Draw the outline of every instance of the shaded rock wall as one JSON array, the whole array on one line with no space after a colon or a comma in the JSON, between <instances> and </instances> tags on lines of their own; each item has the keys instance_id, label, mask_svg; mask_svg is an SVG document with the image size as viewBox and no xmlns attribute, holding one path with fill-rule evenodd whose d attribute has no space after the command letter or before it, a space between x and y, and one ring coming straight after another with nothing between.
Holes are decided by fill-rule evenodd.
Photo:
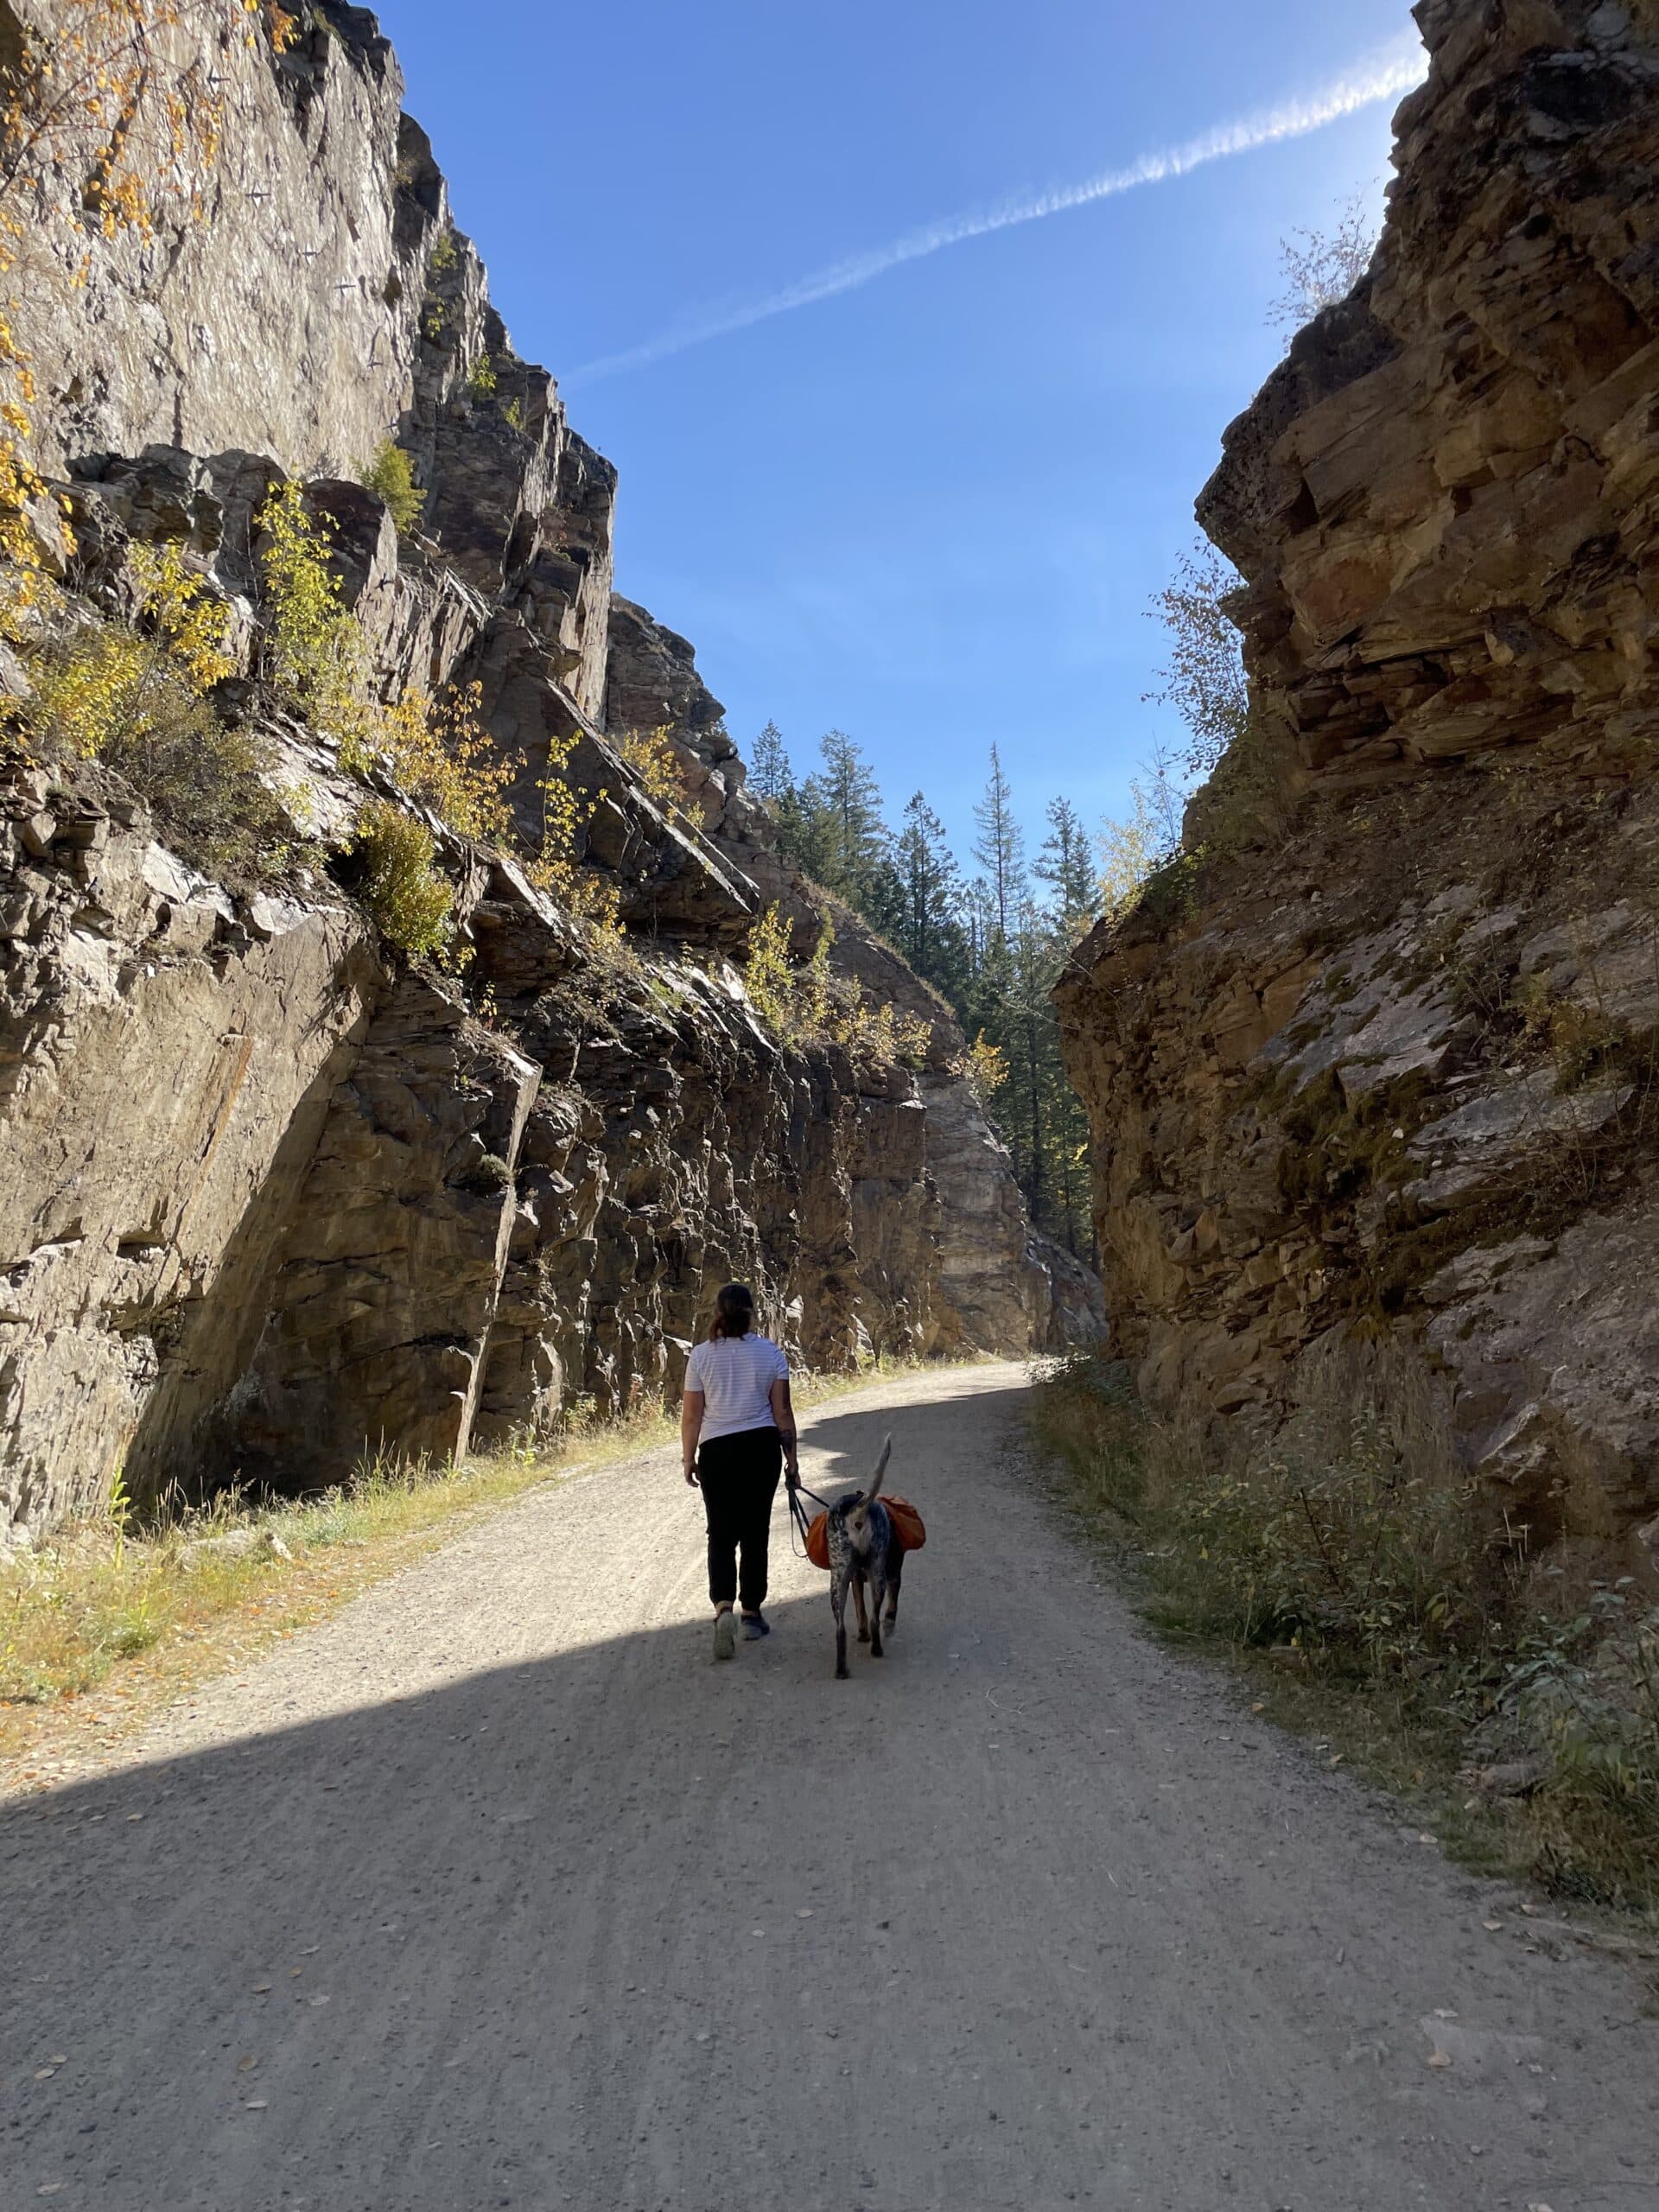
<instances>
[{"instance_id":1,"label":"shaded rock wall","mask_svg":"<svg viewBox=\"0 0 1659 2212\"><path fill-rule=\"evenodd\" d=\"M540 1074L534 1064L470 1016L460 990L438 977L411 971L397 977L380 1004L346 1079L338 1086L285 1236L259 1342L238 1386L227 1446L245 1471L279 1484L326 1478L365 1447L441 1459L471 1440L515 1211L514 1174Z\"/></svg>"},{"instance_id":2,"label":"shaded rock wall","mask_svg":"<svg viewBox=\"0 0 1659 2212\"><path fill-rule=\"evenodd\" d=\"M1309 1347L1336 1336L1385 1334L1415 1347L1448 1402L1461 1451L1505 1507L1545 1537L1566 1529L1617 1548L1659 1498L1659 1358L1649 1266L1659 1189L1659 829L1655 411L1659 404L1659 25L1649 10L1564 0L1430 1L1416 10L1434 61L1429 82L1402 107L1388 223L1370 280L1310 326L1227 440L1199 516L1236 564L1256 729L1192 807L1188 854L1121 923L1096 931L1058 992L1071 1068L1091 1112L1108 1297L1153 1397L1253 1419L1285 1402ZM1289 834L1262 834L1267 790L1291 806Z\"/></svg>"},{"instance_id":3,"label":"shaded rock wall","mask_svg":"<svg viewBox=\"0 0 1659 2212\"><path fill-rule=\"evenodd\" d=\"M611 1412L677 1388L717 1282L751 1278L779 1336L813 1365L969 1349L1021 1353L1097 1325L1089 1288L1030 1238L1007 1160L963 1081L946 1012L888 949L837 912L838 960L883 996L939 1023L925 1070L859 1066L839 1047L782 1048L746 999L740 962L757 915L781 899L809 947L829 910L779 858L688 645L612 591L613 469L570 429L551 378L514 354L420 129L400 114L397 66L369 16L321 0L291 54L226 53L232 117L206 223L139 247L99 241L86 287L47 286L29 302L43 449L76 539L67 581L89 607L119 612L130 543L174 541L223 595L242 677L226 696L267 747L295 849L279 891L208 881L185 864L120 778L87 764L7 762L0 811L0 1539L26 1536L101 1496L118 1467L139 1498L248 1476L291 1487L341 1478L365 1448L436 1455L553 1427L575 1398ZM389 770L346 775L330 739L277 709L257 686L259 506L287 474L301 475L382 690L474 684L486 729L522 769L513 798L530 843L550 760L593 799L578 858L616 893L623 941L596 939L533 887L515 860L454 836L427 814L454 896L457 944L441 969L391 956L352 899L351 829L367 789L422 815ZM412 457L426 503L402 537L355 467L393 434ZM622 734L667 725L686 769L684 807L658 804L618 754Z\"/></svg>"},{"instance_id":4,"label":"shaded rock wall","mask_svg":"<svg viewBox=\"0 0 1659 2212\"><path fill-rule=\"evenodd\" d=\"M99 1492L130 1452L146 1460L145 1477L161 1485L185 1470L140 1439L143 1425L170 1442L189 1431L244 1370L257 1332L265 1281L327 1115L332 1091L362 1043L380 973L364 922L342 902L304 904L269 897L236 901L156 843L129 798L92 774L64 785L25 770L0 790L10 858L0 873L0 1524L41 1525Z\"/></svg>"}]
</instances>

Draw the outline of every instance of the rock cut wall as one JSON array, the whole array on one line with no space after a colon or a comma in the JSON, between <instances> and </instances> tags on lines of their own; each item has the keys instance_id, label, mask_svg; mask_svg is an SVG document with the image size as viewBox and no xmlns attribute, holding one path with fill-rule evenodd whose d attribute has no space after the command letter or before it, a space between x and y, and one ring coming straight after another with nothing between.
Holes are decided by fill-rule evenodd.
<instances>
[{"instance_id":1,"label":"rock cut wall","mask_svg":"<svg viewBox=\"0 0 1659 2212\"><path fill-rule=\"evenodd\" d=\"M1251 680L1253 729L1189 813L1189 852L1121 922L1096 930L1058 992L1071 1068L1092 1116L1108 1296L1154 1400L1258 1420L1285 1406L1316 1346L1382 1336L1411 1348L1444 1398L1462 1455L1516 1520L1619 1547L1659 1500L1659 1172L1655 1074L1659 1066L1659 16L1618 0L1426 0L1417 10L1433 69L1402 111L1386 228L1369 279L1308 327L1226 441L1198 515L1245 580L1235 602Z\"/></svg>"}]
</instances>

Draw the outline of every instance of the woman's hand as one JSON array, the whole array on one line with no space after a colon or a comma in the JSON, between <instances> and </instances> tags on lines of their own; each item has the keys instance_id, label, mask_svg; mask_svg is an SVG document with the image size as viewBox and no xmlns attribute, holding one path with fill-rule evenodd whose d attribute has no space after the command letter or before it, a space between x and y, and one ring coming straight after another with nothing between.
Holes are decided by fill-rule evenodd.
<instances>
[{"instance_id":1,"label":"woman's hand","mask_svg":"<svg viewBox=\"0 0 1659 2212\"><path fill-rule=\"evenodd\" d=\"M696 1466L699 1443L706 1397L702 1391L689 1387L683 1393L682 1402L681 1433L683 1476L688 1486L699 1487Z\"/></svg>"},{"instance_id":2,"label":"woman's hand","mask_svg":"<svg viewBox=\"0 0 1659 2212\"><path fill-rule=\"evenodd\" d=\"M792 1492L798 1485L798 1435L789 1382L786 1377L779 1377L770 1387L769 1398L775 1424L780 1433L784 1459L787 1489Z\"/></svg>"}]
</instances>

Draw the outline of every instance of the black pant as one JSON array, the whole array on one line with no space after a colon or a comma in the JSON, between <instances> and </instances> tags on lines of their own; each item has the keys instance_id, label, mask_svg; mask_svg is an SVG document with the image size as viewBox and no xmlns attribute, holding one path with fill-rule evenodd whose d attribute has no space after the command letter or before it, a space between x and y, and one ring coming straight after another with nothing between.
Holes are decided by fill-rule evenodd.
<instances>
[{"instance_id":1,"label":"black pant","mask_svg":"<svg viewBox=\"0 0 1659 2212\"><path fill-rule=\"evenodd\" d=\"M737 1552L741 1551L741 1601L745 1612L758 1612L767 1590L769 1522L781 1467L782 1440L778 1428L770 1426L741 1432L702 1443L698 1451L697 1469L707 1516L710 1599L717 1605L730 1605L739 1595Z\"/></svg>"}]
</instances>

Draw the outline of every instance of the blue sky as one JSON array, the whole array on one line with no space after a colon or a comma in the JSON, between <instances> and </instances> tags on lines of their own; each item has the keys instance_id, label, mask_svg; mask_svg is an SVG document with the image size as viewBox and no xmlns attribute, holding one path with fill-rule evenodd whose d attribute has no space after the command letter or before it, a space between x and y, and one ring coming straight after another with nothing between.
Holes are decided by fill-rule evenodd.
<instances>
[{"instance_id":1,"label":"blue sky","mask_svg":"<svg viewBox=\"0 0 1659 2212\"><path fill-rule=\"evenodd\" d=\"M634 0L626 9L496 0L458 16L453 0L388 0L378 12L406 70L409 108L427 128L518 348L560 378L575 426L619 466L618 586L689 638L741 745L773 716L802 768L832 724L866 747L893 812L920 785L964 849L994 740L1033 831L1048 796L1065 792L1093 823L1123 805L1128 779L1156 739L1160 634L1144 610L1195 533L1191 510L1225 428L1272 365L1281 342L1264 318L1280 284L1279 240L1387 176L1391 97L1313 131L906 261L864 283L625 369L589 367L769 300L819 270L949 219L1091 177L1357 76L1412 48L1406 0L1189 0L1154 9L1116 0Z\"/></svg>"}]
</instances>

